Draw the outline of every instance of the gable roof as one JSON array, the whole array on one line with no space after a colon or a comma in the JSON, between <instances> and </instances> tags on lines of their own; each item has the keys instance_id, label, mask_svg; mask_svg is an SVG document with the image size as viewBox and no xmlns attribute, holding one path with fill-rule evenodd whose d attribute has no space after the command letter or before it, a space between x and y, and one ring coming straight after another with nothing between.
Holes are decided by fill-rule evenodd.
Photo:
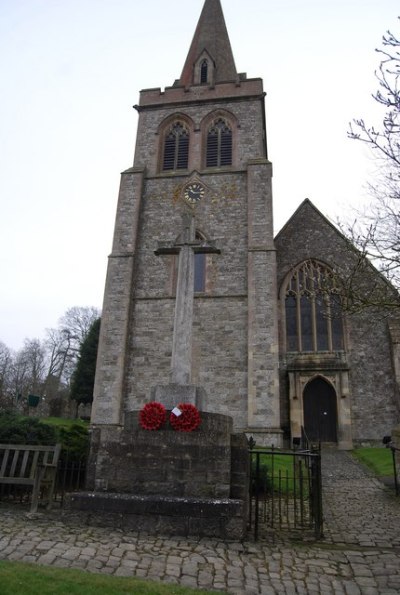
<instances>
[{"instance_id":1,"label":"gable roof","mask_svg":"<svg viewBox=\"0 0 400 595\"><path fill-rule=\"evenodd\" d=\"M325 216L321 213L309 199L305 199L299 206L275 237L275 245L277 249L278 275L280 270L281 277L291 268L306 259L315 258L335 268L347 283L348 297L353 300L353 305L347 310L356 312L371 307L379 307L392 309L392 305L398 308L399 292L386 277L356 245L337 227ZM374 282L369 286L365 285L365 274L371 275L376 280L380 280L379 284ZM365 287L369 287L367 294L365 294Z\"/></svg>"},{"instance_id":2,"label":"gable roof","mask_svg":"<svg viewBox=\"0 0 400 595\"><path fill-rule=\"evenodd\" d=\"M203 8L178 84L184 86L190 86L193 81L193 68L195 63L198 59L202 52L207 51L210 56L213 60L215 65L215 74L214 83L232 81L236 81L238 77L220 0L206 0Z\"/></svg>"},{"instance_id":3,"label":"gable roof","mask_svg":"<svg viewBox=\"0 0 400 595\"><path fill-rule=\"evenodd\" d=\"M284 235L287 227L294 222L294 220L300 216L301 212L307 209L311 209L318 216L328 225L340 236L350 245L351 245L355 251L356 249L347 237L314 205L310 199L306 198L302 202L292 215L276 235L275 240L279 239L281 235Z\"/></svg>"}]
</instances>

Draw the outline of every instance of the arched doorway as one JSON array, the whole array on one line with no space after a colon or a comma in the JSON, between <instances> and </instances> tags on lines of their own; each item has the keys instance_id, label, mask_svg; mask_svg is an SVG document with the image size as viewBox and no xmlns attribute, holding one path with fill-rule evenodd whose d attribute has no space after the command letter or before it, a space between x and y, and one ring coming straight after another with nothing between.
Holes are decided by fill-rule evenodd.
<instances>
[{"instance_id":1,"label":"arched doorway","mask_svg":"<svg viewBox=\"0 0 400 595\"><path fill-rule=\"evenodd\" d=\"M307 384L303 393L304 421L304 429L309 439L324 442L337 442L337 411L336 392L332 385L320 377L316 377Z\"/></svg>"}]
</instances>

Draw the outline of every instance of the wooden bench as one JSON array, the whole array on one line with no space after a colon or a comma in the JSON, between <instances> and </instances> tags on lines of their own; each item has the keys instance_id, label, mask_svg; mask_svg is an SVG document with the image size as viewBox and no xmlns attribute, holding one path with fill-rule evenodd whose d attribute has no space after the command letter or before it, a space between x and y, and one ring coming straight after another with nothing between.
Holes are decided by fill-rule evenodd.
<instances>
[{"instance_id":1,"label":"wooden bench","mask_svg":"<svg viewBox=\"0 0 400 595\"><path fill-rule=\"evenodd\" d=\"M41 504L47 504L47 509L51 508L54 491L57 467L59 457L61 449L61 445L49 446L25 445L0 444L0 484L31 486L33 487L32 493L31 512L36 512L38 507L39 497L41 497Z\"/></svg>"}]
</instances>

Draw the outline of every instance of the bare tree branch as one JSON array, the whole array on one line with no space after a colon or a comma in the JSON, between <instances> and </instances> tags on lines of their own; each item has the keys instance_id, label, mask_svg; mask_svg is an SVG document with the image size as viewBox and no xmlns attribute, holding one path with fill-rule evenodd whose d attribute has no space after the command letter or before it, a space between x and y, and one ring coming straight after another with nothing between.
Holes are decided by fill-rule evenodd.
<instances>
[{"instance_id":1,"label":"bare tree branch","mask_svg":"<svg viewBox=\"0 0 400 595\"><path fill-rule=\"evenodd\" d=\"M379 304L386 308L400 308L398 294L393 288L400 289L400 64L400 37L388 30L382 39L382 47L376 50L381 59L380 65L375 74L378 84L378 90L372 96L375 101L385 109L379 129L361 119L356 119L349 125L348 138L365 143L369 147L376 160L377 174L374 180L369 183L369 188L372 199L371 203L365 212L357 214L357 220L351 225L338 224L341 229L358 251L354 270L349 272L349 277L345 285L351 296L350 303L357 304L357 308L378 307ZM372 290L368 290L361 281L361 273L366 274L370 261L392 285L372 281ZM356 278L365 294L356 296Z\"/></svg>"}]
</instances>

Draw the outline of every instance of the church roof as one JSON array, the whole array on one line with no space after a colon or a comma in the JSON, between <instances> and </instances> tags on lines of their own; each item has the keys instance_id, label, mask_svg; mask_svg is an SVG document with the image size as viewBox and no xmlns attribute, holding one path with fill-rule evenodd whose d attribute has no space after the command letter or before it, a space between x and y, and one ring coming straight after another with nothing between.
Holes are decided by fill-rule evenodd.
<instances>
[{"instance_id":1,"label":"church roof","mask_svg":"<svg viewBox=\"0 0 400 595\"><path fill-rule=\"evenodd\" d=\"M292 215L286 222L277 234L275 238L275 241L285 234L287 228L292 224L299 218L303 216L305 211L309 210L315 213L324 223L329 225L333 230L347 242L350 242L339 229L316 207L310 199L306 198L302 202Z\"/></svg>"},{"instance_id":2,"label":"church roof","mask_svg":"<svg viewBox=\"0 0 400 595\"><path fill-rule=\"evenodd\" d=\"M183 86L190 86L193 82L193 68L201 53L205 51L210 55L215 65L215 74L214 83L233 81L237 79L237 72L220 0L206 0L186 59L186 61L179 82Z\"/></svg>"}]
</instances>

